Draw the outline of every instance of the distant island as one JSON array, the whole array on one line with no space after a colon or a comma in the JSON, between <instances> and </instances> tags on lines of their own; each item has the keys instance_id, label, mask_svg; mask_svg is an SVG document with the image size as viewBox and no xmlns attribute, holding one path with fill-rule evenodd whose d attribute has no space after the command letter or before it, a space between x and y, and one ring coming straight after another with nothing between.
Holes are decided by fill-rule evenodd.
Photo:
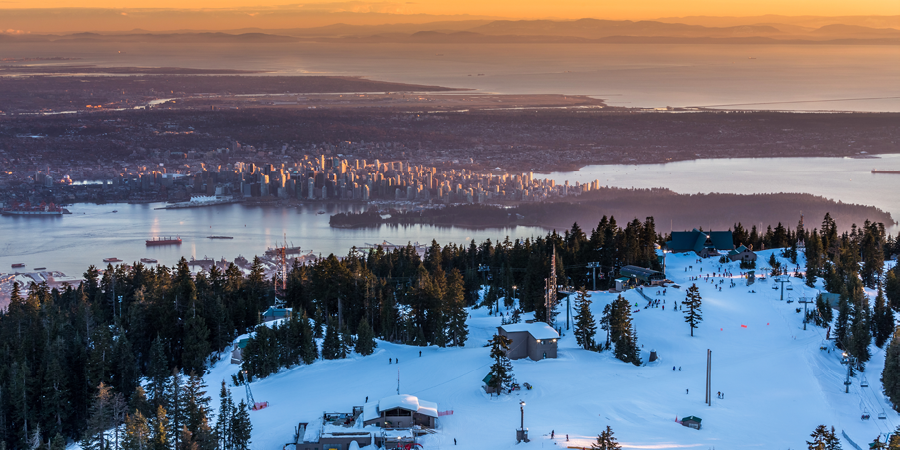
<instances>
[{"instance_id":1,"label":"distant island","mask_svg":"<svg viewBox=\"0 0 900 450\"><path fill-rule=\"evenodd\" d=\"M576 223L592 225L603 216L614 216L620 221L629 221L654 216L659 230L665 231L687 229L697 226L699 216L705 229L727 229L740 222L749 228L755 224L795 223L801 215L817 218L829 214L849 229L851 224L861 225L867 220L889 226L896 223L891 214L871 206L844 203L809 194L784 193L743 195L714 193L708 194L679 194L663 188L636 189L603 188L599 191L588 193L573 201L521 204L514 206L464 204L408 210L390 209L381 210L371 209L357 213L341 213L330 216L330 226L337 228L354 228L377 227L383 225L416 225L421 224L475 228L490 228L522 225L558 229L563 229ZM715 215L707 214L712 207L717 211Z\"/></svg>"}]
</instances>

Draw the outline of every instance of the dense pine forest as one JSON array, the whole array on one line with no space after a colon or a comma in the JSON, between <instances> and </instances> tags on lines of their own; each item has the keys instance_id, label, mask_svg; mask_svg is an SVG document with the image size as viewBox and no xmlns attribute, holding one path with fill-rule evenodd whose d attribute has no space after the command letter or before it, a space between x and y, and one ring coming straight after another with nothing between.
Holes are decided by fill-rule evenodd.
<instances>
[{"instance_id":1,"label":"dense pine forest","mask_svg":"<svg viewBox=\"0 0 900 450\"><path fill-rule=\"evenodd\" d=\"M544 316L544 284L555 248L557 279L567 286L592 286L589 262L599 262L597 289L607 288L617 270L627 264L661 269L656 249L668 239L657 232L652 218L619 226L614 219L605 217L588 233L576 224L561 234L555 231L533 239L442 246L433 242L421 258L411 246L387 252L382 249L321 258L310 264L290 267L285 281L267 277L258 259L247 273L234 266L192 274L184 258L173 267L136 265L86 269L81 284L51 289L46 285L15 286L8 310L0 314L0 440L7 449L60 448L66 442L79 441L91 449L245 449L250 435L246 404L234 405L223 385L218 418L209 414L210 399L201 378L207 367L223 356L236 337L254 329L261 322L261 312L281 300L294 314L277 327L260 327L245 348L243 365L229 385L275 373L281 368L344 357L350 353L371 354L378 339L414 345L463 346L467 340L466 307L487 307L493 312L512 305L516 296L521 311ZM870 313L860 297L862 286L884 286L886 306L900 308L900 284L896 271L883 275L884 258L900 252L897 240L885 234L883 225L869 223L841 234L828 216L818 231L779 225L762 230L734 225L734 245L751 245L756 249L781 247L796 258L799 242L804 242L810 272L825 279L829 292L841 293L846 307L847 336L862 336L860 321L868 325ZM585 345L601 349L628 339L630 324L605 325L606 344L596 344L592 334L582 336ZM876 334L883 344L891 334ZM635 362L632 355L621 355L624 361ZM118 430L113 438L101 430Z\"/></svg>"}]
</instances>

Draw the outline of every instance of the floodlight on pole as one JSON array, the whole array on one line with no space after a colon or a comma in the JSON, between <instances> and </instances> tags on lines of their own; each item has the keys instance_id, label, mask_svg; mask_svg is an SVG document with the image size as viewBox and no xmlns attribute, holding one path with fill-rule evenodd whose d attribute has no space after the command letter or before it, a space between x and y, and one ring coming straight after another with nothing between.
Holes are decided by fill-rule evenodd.
<instances>
[{"instance_id":1,"label":"floodlight on pole","mask_svg":"<svg viewBox=\"0 0 900 450\"><path fill-rule=\"evenodd\" d=\"M528 430L524 428L524 411L525 401L521 400L519 403L520 407L520 427L516 433L517 439L517 443L523 441L527 443L529 440L527 434Z\"/></svg>"}]
</instances>

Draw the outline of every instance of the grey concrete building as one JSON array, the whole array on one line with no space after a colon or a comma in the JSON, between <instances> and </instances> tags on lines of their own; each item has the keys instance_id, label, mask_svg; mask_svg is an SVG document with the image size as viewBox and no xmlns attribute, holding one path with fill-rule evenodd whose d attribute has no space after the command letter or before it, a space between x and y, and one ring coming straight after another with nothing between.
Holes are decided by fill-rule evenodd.
<instances>
[{"instance_id":1,"label":"grey concrete building","mask_svg":"<svg viewBox=\"0 0 900 450\"><path fill-rule=\"evenodd\" d=\"M513 340L507 353L507 357L511 359L519 359L527 357L537 361L547 358L557 358L557 342L560 335L551 327L543 322L534 322L503 325L498 328L498 334Z\"/></svg>"}]
</instances>

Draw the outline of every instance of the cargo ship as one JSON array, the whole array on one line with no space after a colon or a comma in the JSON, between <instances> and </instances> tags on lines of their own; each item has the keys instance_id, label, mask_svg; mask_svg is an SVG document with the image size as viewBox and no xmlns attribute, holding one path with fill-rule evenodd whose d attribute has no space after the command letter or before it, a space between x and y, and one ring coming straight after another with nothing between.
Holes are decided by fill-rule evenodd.
<instances>
[{"instance_id":1,"label":"cargo ship","mask_svg":"<svg viewBox=\"0 0 900 450\"><path fill-rule=\"evenodd\" d=\"M158 263L158 261L157 259L147 258L142 258L139 260L143 263L154 264Z\"/></svg>"},{"instance_id":2,"label":"cargo ship","mask_svg":"<svg viewBox=\"0 0 900 450\"><path fill-rule=\"evenodd\" d=\"M208 239L235 239L231 236L207 236Z\"/></svg>"},{"instance_id":3,"label":"cargo ship","mask_svg":"<svg viewBox=\"0 0 900 450\"><path fill-rule=\"evenodd\" d=\"M23 263L14 263L16 264L12 264L12 268L21 268L25 267L25 264Z\"/></svg>"},{"instance_id":4,"label":"cargo ship","mask_svg":"<svg viewBox=\"0 0 900 450\"><path fill-rule=\"evenodd\" d=\"M38 267L33 269L36 271L42 271L46 270L46 267Z\"/></svg>"},{"instance_id":5,"label":"cargo ship","mask_svg":"<svg viewBox=\"0 0 900 450\"><path fill-rule=\"evenodd\" d=\"M112 258L107 258L103 259L103 262L109 263L113 263L122 262L122 260L115 257L110 257Z\"/></svg>"},{"instance_id":6,"label":"cargo ship","mask_svg":"<svg viewBox=\"0 0 900 450\"><path fill-rule=\"evenodd\" d=\"M32 205L31 203L27 202L22 203L12 202L2 209L0 209L0 215L9 216L60 216L64 214L71 214L68 210L52 203L42 203L38 205Z\"/></svg>"},{"instance_id":7,"label":"cargo ship","mask_svg":"<svg viewBox=\"0 0 900 450\"><path fill-rule=\"evenodd\" d=\"M146 240L146 246L174 245L181 245L182 241L180 237L173 238L169 237L170 238L154 238L150 240Z\"/></svg>"},{"instance_id":8,"label":"cargo ship","mask_svg":"<svg viewBox=\"0 0 900 450\"><path fill-rule=\"evenodd\" d=\"M203 196L201 197L194 197L189 201L169 204L163 207L153 208L159 210L178 209L200 207L222 205L241 202L243 198L235 198L231 196Z\"/></svg>"},{"instance_id":9,"label":"cargo ship","mask_svg":"<svg viewBox=\"0 0 900 450\"><path fill-rule=\"evenodd\" d=\"M870 172L874 174L878 173L893 174L900 174L900 170L896 171L888 170L876 170L874 169Z\"/></svg>"}]
</instances>

